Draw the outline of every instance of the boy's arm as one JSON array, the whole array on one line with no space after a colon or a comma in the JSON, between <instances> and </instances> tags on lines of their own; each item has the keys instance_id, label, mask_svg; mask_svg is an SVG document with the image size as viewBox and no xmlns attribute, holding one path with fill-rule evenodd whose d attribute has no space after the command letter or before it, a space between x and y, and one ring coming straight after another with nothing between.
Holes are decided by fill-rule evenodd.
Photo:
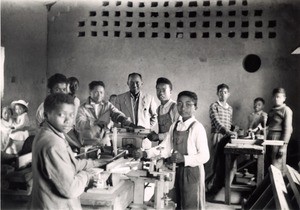
<instances>
[{"instance_id":1,"label":"boy's arm","mask_svg":"<svg viewBox=\"0 0 300 210\"><path fill-rule=\"evenodd\" d=\"M215 103L211 105L209 111L210 118L212 122L217 130L219 132L223 134L229 133L230 131L223 125L222 124L220 121L219 117L219 113L218 113L216 104Z\"/></svg>"},{"instance_id":2,"label":"boy's arm","mask_svg":"<svg viewBox=\"0 0 300 210\"><path fill-rule=\"evenodd\" d=\"M126 115L117 108L112 104L109 101L108 103L108 108L110 111L110 116L113 122L117 123L119 122L126 125L129 125L131 122L128 120L127 119Z\"/></svg>"},{"instance_id":3,"label":"boy's arm","mask_svg":"<svg viewBox=\"0 0 300 210\"><path fill-rule=\"evenodd\" d=\"M282 137L283 141L287 144L289 141L293 130L292 125L292 119L293 113L291 109L287 107L285 111L285 113L283 123L283 132Z\"/></svg>"},{"instance_id":4,"label":"boy's arm","mask_svg":"<svg viewBox=\"0 0 300 210\"><path fill-rule=\"evenodd\" d=\"M82 131L86 129L90 129L91 128L90 121L88 117L85 112L84 108L83 107L79 107L78 110L76 117L76 119L75 126L77 130Z\"/></svg>"},{"instance_id":5,"label":"boy's arm","mask_svg":"<svg viewBox=\"0 0 300 210\"><path fill-rule=\"evenodd\" d=\"M54 185L56 189L63 197L70 198L76 198L82 194L90 179L90 175L85 171L77 171L74 167L74 163L72 163L69 154L65 148L52 147L46 152L45 157L45 164L43 170L50 182Z\"/></svg>"},{"instance_id":6,"label":"boy's arm","mask_svg":"<svg viewBox=\"0 0 300 210\"><path fill-rule=\"evenodd\" d=\"M209 160L210 156L209 152L208 143L206 132L203 126L203 125L196 123L193 127L190 135L188 136L192 138L190 142L190 140L188 140L188 147L196 147L197 153L192 155L184 155L185 162L185 166L189 166L194 167L205 163Z\"/></svg>"}]
</instances>

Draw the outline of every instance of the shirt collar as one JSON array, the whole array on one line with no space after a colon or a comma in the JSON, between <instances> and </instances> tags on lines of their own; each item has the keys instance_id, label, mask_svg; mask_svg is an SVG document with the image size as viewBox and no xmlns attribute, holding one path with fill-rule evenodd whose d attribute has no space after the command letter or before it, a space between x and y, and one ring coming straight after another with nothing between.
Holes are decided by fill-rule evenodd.
<instances>
[{"instance_id":1,"label":"shirt collar","mask_svg":"<svg viewBox=\"0 0 300 210\"><path fill-rule=\"evenodd\" d=\"M43 125L44 127L48 127L50 129L56 134L60 137L64 139L65 139L65 137L64 133L59 131L54 127L46 120L47 121L44 121Z\"/></svg>"},{"instance_id":2,"label":"shirt collar","mask_svg":"<svg viewBox=\"0 0 300 210\"><path fill-rule=\"evenodd\" d=\"M187 120L183 122L182 116L180 116L178 120L180 122L177 124L180 124L185 127L189 127L191 124L192 123L195 121L195 117L193 116Z\"/></svg>"},{"instance_id":3,"label":"shirt collar","mask_svg":"<svg viewBox=\"0 0 300 210\"><path fill-rule=\"evenodd\" d=\"M134 99L138 99L140 96L140 92L136 94L135 95L130 92L130 97Z\"/></svg>"},{"instance_id":4,"label":"shirt collar","mask_svg":"<svg viewBox=\"0 0 300 210\"><path fill-rule=\"evenodd\" d=\"M89 96L89 104L92 105L103 105L104 103L105 102L101 101L97 103L95 103Z\"/></svg>"},{"instance_id":5,"label":"shirt collar","mask_svg":"<svg viewBox=\"0 0 300 210\"><path fill-rule=\"evenodd\" d=\"M168 102L167 100L167 103L163 105L162 104L160 105L164 108L169 106L176 101L173 100L171 99L170 98Z\"/></svg>"},{"instance_id":6,"label":"shirt collar","mask_svg":"<svg viewBox=\"0 0 300 210\"><path fill-rule=\"evenodd\" d=\"M226 102L224 106L219 100L217 101L219 105L227 109L229 106L227 102Z\"/></svg>"}]
</instances>

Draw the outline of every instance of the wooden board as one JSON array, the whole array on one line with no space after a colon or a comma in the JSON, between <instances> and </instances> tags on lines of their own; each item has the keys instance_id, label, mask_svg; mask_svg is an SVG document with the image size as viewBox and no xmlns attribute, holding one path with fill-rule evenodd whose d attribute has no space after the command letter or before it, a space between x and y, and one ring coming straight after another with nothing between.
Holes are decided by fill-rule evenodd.
<instances>
[{"instance_id":1,"label":"wooden board","mask_svg":"<svg viewBox=\"0 0 300 210\"><path fill-rule=\"evenodd\" d=\"M300 175L296 170L291 167L287 165L287 172L286 174L289 181L289 183L294 194L294 198L295 198L298 205L300 208Z\"/></svg>"}]
</instances>

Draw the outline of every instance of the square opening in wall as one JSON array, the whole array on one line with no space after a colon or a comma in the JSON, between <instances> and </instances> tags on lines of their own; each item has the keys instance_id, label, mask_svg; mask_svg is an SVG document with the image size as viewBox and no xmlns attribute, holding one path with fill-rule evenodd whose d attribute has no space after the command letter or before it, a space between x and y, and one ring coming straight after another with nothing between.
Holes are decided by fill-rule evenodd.
<instances>
[{"instance_id":1,"label":"square opening in wall","mask_svg":"<svg viewBox=\"0 0 300 210\"><path fill-rule=\"evenodd\" d=\"M218 32L215 34L216 38L221 38L222 36L223 35L219 32Z\"/></svg>"},{"instance_id":2,"label":"square opening in wall","mask_svg":"<svg viewBox=\"0 0 300 210\"><path fill-rule=\"evenodd\" d=\"M242 12L241 12L243 16L248 16L248 13L250 13L246 10L242 10Z\"/></svg>"},{"instance_id":3,"label":"square opening in wall","mask_svg":"<svg viewBox=\"0 0 300 210\"><path fill-rule=\"evenodd\" d=\"M107 37L108 35L108 31L103 31L103 36Z\"/></svg>"},{"instance_id":4,"label":"square opening in wall","mask_svg":"<svg viewBox=\"0 0 300 210\"><path fill-rule=\"evenodd\" d=\"M197 1L190 1L189 3L189 7L197 7L198 6Z\"/></svg>"},{"instance_id":5,"label":"square opening in wall","mask_svg":"<svg viewBox=\"0 0 300 210\"><path fill-rule=\"evenodd\" d=\"M195 32L191 32L190 34L190 38L197 38L197 33Z\"/></svg>"},{"instance_id":6,"label":"square opening in wall","mask_svg":"<svg viewBox=\"0 0 300 210\"><path fill-rule=\"evenodd\" d=\"M190 18L195 17L197 16L197 12L195 11L191 11L190 13L189 11L189 16Z\"/></svg>"},{"instance_id":7,"label":"square opening in wall","mask_svg":"<svg viewBox=\"0 0 300 210\"><path fill-rule=\"evenodd\" d=\"M228 35L229 38L231 38L235 37L235 32L229 32Z\"/></svg>"},{"instance_id":8,"label":"square opening in wall","mask_svg":"<svg viewBox=\"0 0 300 210\"><path fill-rule=\"evenodd\" d=\"M269 32L269 38L276 38L276 32Z\"/></svg>"},{"instance_id":9,"label":"square opening in wall","mask_svg":"<svg viewBox=\"0 0 300 210\"><path fill-rule=\"evenodd\" d=\"M167 18L169 17L169 13L168 12L164 12L164 17Z\"/></svg>"},{"instance_id":10,"label":"square opening in wall","mask_svg":"<svg viewBox=\"0 0 300 210\"><path fill-rule=\"evenodd\" d=\"M84 37L85 36L85 32L79 32L78 35L78 37Z\"/></svg>"},{"instance_id":11,"label":"square opening in wall","mask_svg":"<svg viewBox=\"0 0 300 210\"><path fill-rule=\"evenodd\" d=\"M169 6L169 2L167 1L165 1L163 5L164 7L168 7Z\"/></svg>"},{"instance_id":12,"label":"square opening in wall","mask_svg":"<svg viewBox=\"0 0 300 210\"><path fill-rule=\"evenodd\" d=\"M119 25L120 27L120 21L116 21L115 20L114 25L118 27Z\"/></svg>"},{"instance_id":13,"label":"square opening in wall","mask_svg":"<svg viewBox=\"0 0 300 210\"><path fill-rule=\"evenodd\" d=\"M158 17L159 15L159 13L157 12L151 12L151 17Z\"/></svg>"},{"instance_id":14,"label":"square opening in wall","mask_svg":"<svg viewBox=\"0 0 300 210\"><path fill-rule=\"evenodd\" d=\"M105 26L103 27L108 26L108 21L103 21L102 26Z\"/></svg>"},{"instance_id":15,"label":"square opening in wall","mask_svg":"<svg viewBox=\"0 0 300 210\"><path fill-rule=\"evenodd\" d=\"M243 0L242 3L243 6L247 6L248 4L247 0Z\"/></svg>"},{"instance_id":16,"label":"square opening in wall","mask_svg":"<svg viewBox=\"0 0 300 210\"><path fill-rule=\"evenodd\" d=\"M175 17L180 18L184 17L183 16L183 12L176 12L175 15Z\"/></svg>"},{"instance_id":17,"label":"square opening in wall","mask_svg":"<svg viewBox=\"0 0 300 210\"><path fill-rule=\"evenodd\" d=\"M194 22L190 22L190 27L192 28L196 27L196 21L192 21Z\"/></svg>"},{"instance_id":18,"label":"square opening in wall","mask_svg":"<svg viewBox=\"0 0 300 210\"><path fill-rule=\"evenodd\" d=\"M262 16L263 10L255 10L254 12L254 16Z\"/></svg>"},{"instance_id":19,"label":"square opening in wall","mask_svg":"<svg viewBox=\"0 0 300 210\"><path fill-rule=\"evenodd\" d=\"M223 15L222 11L216 11L216 16L222 16Z\"/></svg>"},{"instance_id":20,"label":"square opening in wall","mask_svg":"<svg viewBox=\"0 0 300 210\"><path fill-rule=\"evenodd\" d=\"M203 6L210 6L210 1L203 1Z\"/></svg>"},{"instance_id":21,"label":"square opening in wall","mask_svg":"<svg viewBox=\"0 0 300 210\"><path fill-rule=\"evenodd\" d=\"M138 25L139 28L141 28L145 27L145 22L139 22Z\"/></svg>"},{"instance_id":22,"label":"square opening in wall","mask_svg":"<svg viewBox=\"0 0 300 210\"><path fill-rule=\"evenodd\" d=\"M79 21L78 24L79 27L81 27L85 26L85 21Z\"/></svg>"},{"instance_id":23,"label":"square opening in wall","mask_svg":"<svg viewBox=\"0 0 300 210\"><path fill-rule=\"evenodd\" d=\"M92 16L96 16L96 11L90 11L89 14L89 16L94 17Z\"/></svg>"},{"instance_id":24,"label":"square opening in wall","mask_svg":"<svg viewBox=\"0 0 300 210\"><path fill-rule=\"evenodd\" d=\"M209 32L203 32L202 37L205 38L209 38Z\"/></svg>"},{"instance_id":25,"label":"square opening in wall","mask_svg":"<svg viewBox=\"0 0 300 210\"><path fill-rule=\"evenodd\" d=\"M262 27L263 26L263 22L261 21L255 21L255 27Z\"/></svg>"},{"instance_id":26,"label":"square opening in wall","mask_svg":"<svg viewBox=\"0 0 300 210\"><path fill-rule=\"evenodd\" d=\"M242 21L241 27L249 27L249 21Z\"/></svg>"},{"instance_id":27,"label":"square opening in wall","mask_svg":"<svg viewBox=\"0 0 300 210\"><path fill-rule=\"evenodd\" d=\"M170 22L165 22L165 28L170 28Z\"/></svg>"},{"instance_id":28,"label":"square opening in wall","mask_svg":"<svg viewBox=\"0 0 300 210\"><path fill-rule=\"evenodd\" d=\"M182 39L183 37L183 32L177 32L176 34L176 38L178 38Z\"/></svg>"},{"instance_id":29,"label":"square opening in wall","mask_svg":"<svg viewBox=\"0 0 300 210\"><path fill-rule=\"evenodd\" d=\"M183 2L181 1L179 1L175 3L175 7L182 7L183 6Z\"/></svg>"},{"instance_id":30,"label":"square opening in wall","mask_svg":"<svg viewBox=\"0 0 300 210\"><path fill-rule=\"evenodd\" d=\"M127 38L131 38L132 36L132 32L125 32L125 37Z\"/></svg>"},{"instance_id":31,"label":"square opening in wall","mask_svg":"<svg viewBox=\"0 0 300 210\"><path fill-rule=\"evenodd\" d=\"M151 2L151 7L157 7L158 6L158 2Z\"/></svg>"},{"instance_id":32,"label":"square opening in wall","mask_svg":"<svg viewBox=\"0 0 300 210\"><path fill-rule=\"evenodd\" d=\"M184 24L182 21L178 21L180 22L177 22L177 27L179 28L183 28Z\"/></svg>"},{"instance_id":33,"label":"square opening in wall","mask_svg":"<svg viewBox=\"0 0 300 210\"><path fill-rule=\"evenodd\" d=\"M230 16L235 16L236 15L236 11L229 11L228 14Z\"/></svg>"},{"instance_id":34,"label":"square opening in wall","mask_svg":"<svg viewBox=\"0 0 300 210\"><path fill-rule=\"evenodd\" d=\"M204 21L202 25L202 27L206 28L210 27L210 22L208 21Z\"/></svg>"},{"instance_id":35,"label":"square opening in wall","mask_svg":"<svg viewBox=\"0 0 300 210\"><path fill-rule=\"evenodd\" d=\"M249 37L249 33L247 32L242 32L241 34L241 38L248 38Z\"/></svg>"},{"instance_id":36,"label":"square opening in wall","mask_svg":"<svg viewBox=\"0 0 300 210\"><path fill-rule=\"evenodd\" d=\"M236 27L235 26L235 21L229 21L228 26L230 28Z\"/></svg>"},{"instance_id":37,"label":"square opening in wall","mask_svg":"<svg viewBox=\"0 0 300 210\"><path fill-rule=\"evenodd\" d=\"M91 26L97 26L97 21L91 21Z\"/></svg>"},{"instance_id":38,"label":"square opening in wall","mask_svg":"<svg viewBox=\"0 0 300 210\"><path fill-rule=\"evenodd\" d=\"M144 38L145 36L145 32L139 32L138 36L141 38Z\"/></svg>"},{"instance_id":39,"label":"square opening in wall","mask_svg":"<svg viewBox=\"0 0 300 210\"><path fill-rule=\"evenodd\" d=\"M152 22L151 27L153 28L157 28L158 26L158 22Z\"/></svg>"},{"instance_id":40,"label":"square opening in wall","mask_svg":"<svg viewBox=\"0 0 300 210\"><path fill-rule=\"evenodd\" d=\"M117 1L116 4L116 6L120 6L121 5L121 1Z\"/></svg>"},{"instance_id":41,"label":"square opening in wall","mask_svg":"<svg viewBox=\"0 0 300 210\"><path fill-rule=\"evenodd\" d=\"M109 11L103 11L102 14L102 16L107 16L105 17L109 16Z\"/></svg>"},{"instance_id":42,"label":"square opening in wall","mask_svg":"<svg viewBox=\"0 0 300 210\"><path fill-rule=\"evenodd\" d=\"M129 7L133 7L133 2L129 1L127 3L128 8Z\"/></svg>"},{"instance_id":43,"label":"square opening in wall","mask_svg":"<svg viewBox=\"0 0 300 210\"><path fill-rule=\"evenodd\" d=\"M103 5L102 3L103 6L108 6L109 5L109 1L103 1Z\"/></svg>"},{"instance_id":44,"label":"square opening in wall","mask_svg":"<svg viewBox=\"0 0 300 210\"><path fill-rule=\"evenodd\" d=\"M126 12L126 17L132 17L133 16L133 12Z\"/></svg>"},{"instance_id":45,"label":"square opening in wall","mask_svg":"<svg viewBox=\"0 0 300 210\"><path fill-rule=\"evenodd\" d=\"M152 32L151 38L152 37L153 38L157 38L158 37L158 33L156 32Z\"/></svg>"},{"instance_id":46,"label":"square opening in wall","mask_svg":"<svg viewBox=\"0 0 300 210\"><path fill-rule=\"evenodd\" d=\"M144 12L140 12L139 15L139 17L145 17L145 13Z\"/></svg>"},{"instance_id":47,"label":"square opening in wall","mask_svg":"<svg viewBox=\"0 0 300 210\"><path fill-rule=\"evenodd\" d=\"M262 32L255 32L255 38L256 38L258 39L263 38L263 36Z\"/></svg>"},{"instance_id":48,"label":"square opening in wall","mask_svg":"<svg viewBox=\"0 0 300 210\"><path fill-rule=\"evenodd\" d=\"M91 31L91 36L96 37L97 35L97 31Z\"/></svg>"},{"instance_id":49,"label":"square opening in wall","mask_svg":"<svg viewBox=\"0 0 300 210\"><path fill-rule=\"evenodd\" d=\"M276 27L276 21L274 20L272 20L268 22L268 26L269 28L273 28Z\"/></svg>"},{"instance_id":50,"label":"square opening in wall","mask_svg":"<svg viewBox=\"0 0 300 210\"><path fill-rule=\"evenodd\" d=\"M144 2L140 2L139 5L139 7L145 7L145 3Z\"/></svg>"},{"instance_id":51,"label":"square opening in wall","mask_svg":"<svg viewBox=\"0 0 300 210\"><path fill-rule=\"evenodd\" d=\"M207 17L210 16L210 11L203 11L203 16Z\"/></svg>"},{"instance_id":52,"label":"square opening in wall","mask_svg":"<svg viewBox=\"0 0 300 210\"><path fill-rule=\"evenodd\" d=\"M222 6L223 5L221 0L218 0L216 4L218 6Z\"/></svg>"},{"instance_id":53,"label":"square opening in wall","mask_svg":"<svg viewBox=\"0 0 300 210\"><path fill-rule=\"evenodd\" d=\"M164 38L170 39L169 38L171 37L170 33L164 33Z\"/></svg>"},{"instance_id":54,"label":"square opening in wall","mask_svg":"<svg viewBox=\"0 0 300 210\"><path fill-rule=\"evenodd\" d=\"M121 12L120 11L116 11L115 13L115 17L120 17L121 16Z\"/></svg>"},{"instance_id":55,"label":"square opening in wall","mask_svg":"<svg viewBox=\"0 0 300 210\"><path fill-rule=\"evenodd\" d=\"M216 27L221 28L222 28L223 24L222 21L217 21L216 23Z\"/></svg>"},{"instance_id":56,"label":"square opening in wall","mask_svg":"<svg viewBox=\"0 0 300 210\"><path fill-rule=\"evenodd\" d=\"M230 6L232 6L236 4L236 1L234 0L230 0L228 4Z\"/></svg>"},{"instance_id":57,"label":"square opening in wall","mask_svg":"<svg viewBox=\"0 0 300 210\"><path fill-rule=\"evenodd\" d=\"M114 36L116 37L120 37L120 31L114 31Z\"/></svg>"},{"instance_id":58,"label":"square opening in wall","mask_svg":"<svg viewBox=\"0 0 300 210\"><path fill-rule=\"evenodd\" d=\"M134 22L126 22L126 27L131 27L133 23Z\"/></svg>"}]
</instances>

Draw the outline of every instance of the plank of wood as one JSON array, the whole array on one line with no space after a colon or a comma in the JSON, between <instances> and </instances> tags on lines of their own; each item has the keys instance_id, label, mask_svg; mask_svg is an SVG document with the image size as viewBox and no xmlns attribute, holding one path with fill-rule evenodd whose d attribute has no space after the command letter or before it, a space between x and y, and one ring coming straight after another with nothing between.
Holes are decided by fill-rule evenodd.
<instances>
[{"instance_id":1,"label":"plank of wood","mask_svg":"<svg viewBox=\"0 0 300 210\"><path fill-rule=\"evenodd\" d=\"M300 181L300 176L298 172L294 169L288 165L287 166L287 172L286 174L288 179L296 200L299 208L300 208L300 184L299 179Z\"/></svg>"},{"instance_id":2,"label":"plank of wood","mask_svg":"<svg viewBox=\"0 0 300 210\"><path fill-rule=\"evenodd\" d=\"M17 161L16 167L17 169L24 168L32 162L32 153L29 153L18 157L16 163Z\"/></svg>"},{"instance_id":3,"label":"plank of wood","mask_svg":"<svg viewBox=\"0 0 300 210\"><path fill-rule=\"evenodd\" d=\"M287 189L285 185L281 171L272 165L271 165L269 169L269 170L271 181L273 191L273 195L275 200L276 206L277 209L286 210L292 209L291 208L291 206L289 198L288 199Z\"/></svg>"}]
</instances>

